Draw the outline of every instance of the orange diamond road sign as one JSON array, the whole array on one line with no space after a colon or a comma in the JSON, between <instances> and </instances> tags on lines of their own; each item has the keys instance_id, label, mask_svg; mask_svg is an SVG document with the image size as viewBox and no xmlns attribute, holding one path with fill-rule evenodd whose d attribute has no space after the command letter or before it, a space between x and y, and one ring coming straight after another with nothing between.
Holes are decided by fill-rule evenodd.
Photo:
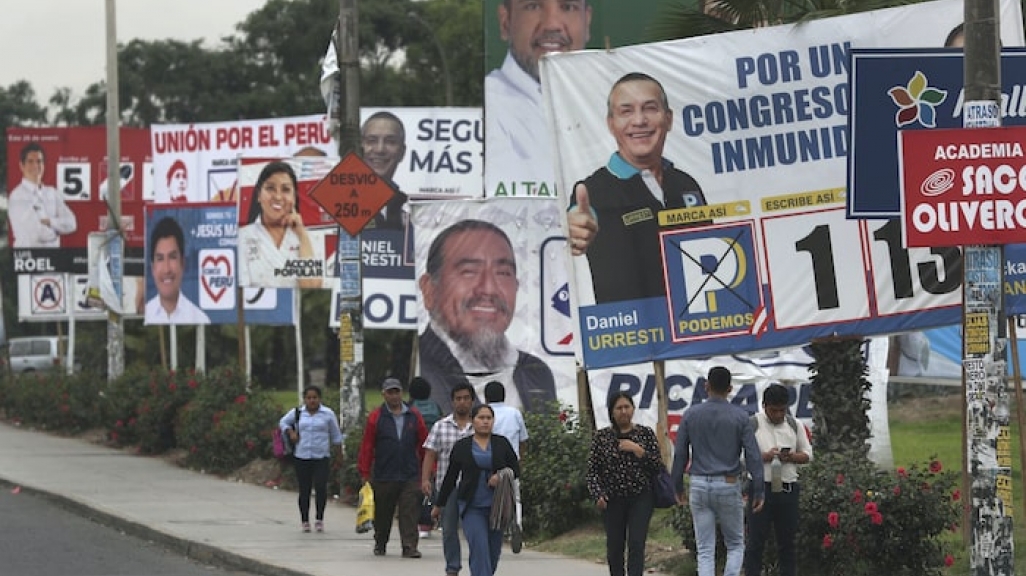
<instances>
[{"instance_id":1,"label":"orange diamond road sign","mask_svg":"<svg viewBox=\"0 0 1026 576\"><path fill-rule=\"evenodd\" d=\"M310 190L309 195L351 236L357 235L380 211L395 194L395 190L358 156L350 152L319 182Z\"/></svg>"}]
</instances>

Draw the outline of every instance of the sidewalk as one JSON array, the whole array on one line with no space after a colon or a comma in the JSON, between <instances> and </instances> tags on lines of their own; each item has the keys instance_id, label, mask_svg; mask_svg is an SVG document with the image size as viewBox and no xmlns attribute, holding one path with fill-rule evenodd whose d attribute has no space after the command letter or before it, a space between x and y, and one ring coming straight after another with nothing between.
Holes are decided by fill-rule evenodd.
<instances>
[{"instance_id":1,"label":"sidewalk","mask_svg":"<svg viewBox=\"0 0 1026 576\"><path fill-rule=\"evenodd\" d=\"M328 502L325 534L300 532L295 493L224 480L178 468L158 458L142 457L79 440L55 437L45 433L26 431L0 422L0 481L48 495L81 514L140 537L158 542L202 561L271 576L338 576L342 574L372 574L376 576L437 575L445 574L440 534L420 542L421 559L400 559L399 536L394 525L387 557L373 557L373 535L355 533L355 508ZM516 556L505 546L497 574L530 574L534 576L608 576L607 567L601 564L525 550ZM470 575L464 543L462 575Z\"/></svg>"}]
</instances>

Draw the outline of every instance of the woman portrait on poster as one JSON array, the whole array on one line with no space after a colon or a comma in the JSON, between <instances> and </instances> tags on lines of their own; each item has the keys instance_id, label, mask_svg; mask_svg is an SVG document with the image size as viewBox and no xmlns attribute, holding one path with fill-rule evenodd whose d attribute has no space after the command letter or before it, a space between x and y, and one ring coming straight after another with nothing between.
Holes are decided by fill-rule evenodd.
<instances>
[{"instance_id":1,"label":"woman portrait on poster","mask_svg":"<svg viewBox=\"0 0 1026 576\"><path fill-rule=\"evenodd\" d=\"M287 265L290 261L303 260L314 260L315 254L311 239L298 211L297 179L294 171L290 165L281 161L275 161L267 164L261 171L253 189L246 225L238 230L238 261L240 284L246 287L302 288L321 288L322 276L306 277L299 276ZM300 271L313 268L304 266Z\"/></svg>"}]
</instances>

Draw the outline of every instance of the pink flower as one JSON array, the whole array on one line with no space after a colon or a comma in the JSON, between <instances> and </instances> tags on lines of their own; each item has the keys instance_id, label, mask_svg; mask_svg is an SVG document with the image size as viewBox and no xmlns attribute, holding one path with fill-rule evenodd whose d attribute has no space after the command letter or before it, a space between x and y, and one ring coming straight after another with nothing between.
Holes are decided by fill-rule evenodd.
<instances>
[{"instance_id":1,"label":"pink flower","mask_svg":"<svg viewBox=\"0 0 1026 576\"><path fill-rule=\"evenodd\" d=\"M947 567L951 567L954 563L954 559L952 555L951 554L947 554L944 559L944 565Z\"/></svg>"},{"instance_id":2,"label":"pink flower","mask_svg":"<svg viewBox=\"0 0 1026 576\"><path fill-rule=\"evenodd\" d=\"M870 516L872 524L879 525L883 524L883 519L882 515L878 512L873 512Z\"/></svg>"},{"instance_id":3,"label":"pink flower","mask_svg":"<svg viewBox=\"0 0 1026 576\"><path fill-rule=\"evenodd\" d=\"M845 478L843 474L837 474L835 481L836 485L843 485L845 480Z\"/></svg>"},{"instance_id":4,"label":"pink flower","mask_svg":"<svg viewBox=\"0 0 1026 576\"><path fill-rule=\"evenodd\" d=\"M835 511L829 513L827 519L829 525L832 529L836 529L839 525L839 514Z\"/></svg>"},{"instance_id":5,"label":"pink flower","mask_svg":"<svg viewBox=\"0 0 1026 576\"><path fill-rule=\"evenodd\" d=\"M117 420L114 426L119 428L124 426L122 425L124 425L122 420Z\"/></svg>"},{"instance_id":6,"label":"pink flower","mask_svg":"<svg viewBox=\"0 0 1026 576\"><path fill-rule=\"evenodd\" d=\"M899 496L901 492L900 486L896 485L893 489L893 493L895 496Z\"/></svg>"},{"instance_id":7,"label":"pink flower","mask_svg":"<svg viewBox=\"0 0 1026 576\"><path fill-rule=\"evenodd\" d=\"M860 489L856 489L853 494L852 499L853 503L861 503L863 500L863 495Z\"/></svg>"},{"instance_id":8,"label":"pink flower","mask_svg":"<svg viewBox=\"0 0 1026 576\"><path fill-rule=\"evenodd\" d=\"M942 471L942 466L941 461L935 460L930 463L929 468L930 472L935 474Z\"/></svg>"},{"instance_id":9,"label":"pink flower","mask_svg":"<svg viewBox=\"0 0 1026 576\"><path fill-rule=\"evenodd\" d=\"M907 472L905 468L904 467L900 467L898 468L897 469L897 474L902 477L906 477L907 479Z\"/></svg>"},{"instance_id":10,"label":"pink flower","mask_svg":"<svg viewBox=\"0 0 1026 576\"><path fill-rule=\"evenodd\" d=\"M832 535L828 534L823 537L822 547L825 548L829 548L832 546L833 542Z\"/></svg>"},{"instance_id":11,"label":"pink flower","mask_svg":"<svg viewBox=\"0 0 1026 576\"><path fill-rule=\"evenodd\" d=\"M952 493L951 497L953 501L959 501L961 496L960 490L956 489Z\"/></svg>"},{"instance_id":12,"label":"pink flower","mask_svg":"<svg viewBox=\"0 0 1026 576\"><path fill-rule=\"evenodd\" d=\"M864 507L865 513L870 515L874 514L878 512L878 505L874 502L867 502Z\"/></svg>"}]
</instances>

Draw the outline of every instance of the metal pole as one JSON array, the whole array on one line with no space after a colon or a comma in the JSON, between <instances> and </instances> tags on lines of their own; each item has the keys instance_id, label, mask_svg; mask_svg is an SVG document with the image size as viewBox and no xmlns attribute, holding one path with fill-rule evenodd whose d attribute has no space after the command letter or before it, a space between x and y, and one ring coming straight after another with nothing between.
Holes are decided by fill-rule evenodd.
<instances>
[{"instance_id":1,"label":"metal pole","mask_svg":"<svg viewBox=\"0 0 1026 576\"><path fill-rule=\"evenodd\" d=\"M410 18L418 22L426 28L436 47L439 53L441 61L444 83L445 81L445 105L449 107L453 106L453 90L451 77L445 50L432 26L418 14L415 12L411 11L407 13Z\"/></svg>"},{"instance_id":2,"label":"metal pole","mask_svg":"<svg viewBox=\"0 0 1026 576\"><path fill-rule=\"evenodd\" d=\"M121 233L121 204L120 159L118 81L118 71L116 29L116 0L106 0L106 76L107 92L106 96L107 160L108 203L109 213L107 227L110 256L111 275L118 301L122 300L123 262L123 243ZM124 372L124 328L122 315L108 311L108 382L116 379Z\"/></svg>"},{"instance_id":3,"label":"metal pole","mask_svg":"<svg viewBox=\"0 0 1026 576\"><path fill-rule=\"evenodd\" d=\"M1012 479L1011 473L1010 400L1005 378L1007 333L1003 307L1004 253L1002 246L964 246L963 306L963 374L966 396L968 449L965 464L971 475L970 573L974 576L1014 575ZM963 108L963 126L968 128L1000 126L1001 93L999 17L997 0L966 0L964 4L965 41L964 58L965 104ZM995 118L991 122L969 123L968 118ZM970 114L970 109L987 115Z\"/></svg>"},{"instance_id":4,"label":"metal pole","mask_svg":"<svg viewBox=\"0 0 1026 576\"><path fill-rule=\"evenodd\" d=\"M341 84L339 108L340 114L339 155L343 157L350 152L357 152L360 147L360 123L358 31L358 0L340 0L339 16L335 48L341 76ZM342 298L339 308L340 381L341 385L340 412L342 429L346 433L357 425L363 413L363 391L365 375L363 359L362 292L355 297ZM340 230L340 235L345 234L345 230ZM358 234L355 241L360 242Z\"/></svg>"}]
</instances>

